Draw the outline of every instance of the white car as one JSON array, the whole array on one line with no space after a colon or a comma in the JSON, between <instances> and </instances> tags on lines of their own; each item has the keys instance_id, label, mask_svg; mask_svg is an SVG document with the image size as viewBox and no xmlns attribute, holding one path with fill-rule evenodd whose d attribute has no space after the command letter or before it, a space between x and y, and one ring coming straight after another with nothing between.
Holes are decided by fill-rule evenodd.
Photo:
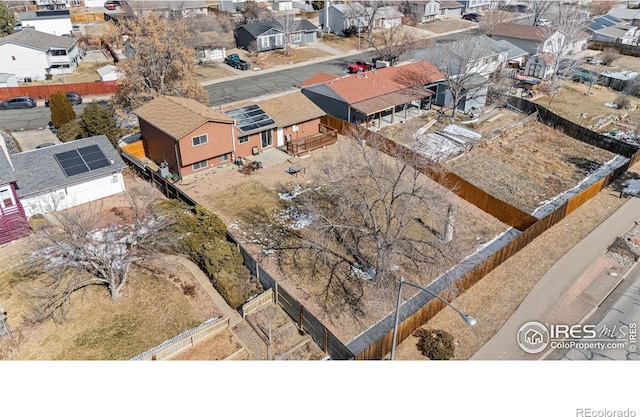
<instances>
[{"instance_id":1,"label":"white car","mask_svg":"<svg viewBox=\"0 0 640 417\"><path fill-rule=\"evenodd\" d=\"M547 27L551 25L551 22L547 19L542 18L537 20L536 26L545 27Z\"/></svg>"}]
</instances>

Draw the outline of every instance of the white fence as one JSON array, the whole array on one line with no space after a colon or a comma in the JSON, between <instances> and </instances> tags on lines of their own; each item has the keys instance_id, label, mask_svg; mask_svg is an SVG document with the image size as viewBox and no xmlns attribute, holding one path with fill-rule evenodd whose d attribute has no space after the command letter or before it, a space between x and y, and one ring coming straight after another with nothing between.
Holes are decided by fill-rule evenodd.
<instances>
[{"instance_id":1,"label":"white fence","mask_svg":"<svg viewBox=\"0 0 640 417\"><path fill-rule=\"evenodd\" d=\"M242 307L242 317L244 318L248 315L273 302L273 292L271 288L268 288L266 291L258 295L252 299L246 302Z\"/></svg>"},{"instance_id":2,"label":"white fence","mask_svg":"<svg viewBox=\"0 0 640 417\"><path fill-rule=\"evenodd\" d=\"M199 342L212 336L225 329L229 326L229 318L225 317L216 317L208 320L201 324L178 335L143 353L130 360L165 360L170 358L185 350L193 347Z\"/></svg>"}]
</instances>

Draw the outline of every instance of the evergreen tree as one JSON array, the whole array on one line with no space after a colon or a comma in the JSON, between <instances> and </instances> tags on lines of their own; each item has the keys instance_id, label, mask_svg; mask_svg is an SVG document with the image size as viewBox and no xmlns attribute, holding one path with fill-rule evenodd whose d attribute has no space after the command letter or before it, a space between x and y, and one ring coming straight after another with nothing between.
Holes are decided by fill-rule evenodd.
<instances>
[{"instance_id":1,"label":"evergreen tree","mask_svg":"<svg viewBox=\"0 0 640 417\"><path fill-rule=\"evenodd\" d=\"M122 135L122 130L118 127L115 112L112 108L108 108L96 103L90 103L84 110L80 118L79 124L82 130L81 137L89 137L99 135L105 135L110 140L114 147L118 147L118 141Z\"/></svg>"},{"instance_id":2,"label":"evergreen tree","mask_svg":"<svg viewBox=\"0 0 640 417\"><path fill-rule=\"evenodd\" d=\"M4 1L0 1L0 37L3 37L12 34L14 30L15 20L15 15L13 11L9 9Z\"/></svg>"},{"instance_id":3,"label":"evergreen tree","mask_svg":"<svg viewBox=\"0 0 640 417\"><path fill-rule=\"evenodd\" d=\"M59 128L66 123L76 118L76 115L72 105L68 100L65 92L59 91L51 95L49 101L52 123L55 128Z\"/></svg>"}]
</instances>

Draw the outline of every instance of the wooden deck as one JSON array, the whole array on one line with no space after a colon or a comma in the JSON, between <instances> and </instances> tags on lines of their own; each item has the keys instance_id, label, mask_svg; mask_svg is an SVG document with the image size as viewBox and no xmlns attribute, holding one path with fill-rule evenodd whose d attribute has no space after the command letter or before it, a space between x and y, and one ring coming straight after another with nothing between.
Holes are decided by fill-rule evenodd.
<instances>
[{"instance_id":1,"label":"wooden deck","mask_svg":"<svg viewBox=\"0 0 640 417\"><path fill-rule=\"evenodd\" d=\"M337 130L333 129L328 126L321 124L319 128L319 132L309 136L292 141L286 143L286 149L288 153L296 156L313 151L313 150L320 149L333 144L337 142Z\"/></svg>"}]
</instances>

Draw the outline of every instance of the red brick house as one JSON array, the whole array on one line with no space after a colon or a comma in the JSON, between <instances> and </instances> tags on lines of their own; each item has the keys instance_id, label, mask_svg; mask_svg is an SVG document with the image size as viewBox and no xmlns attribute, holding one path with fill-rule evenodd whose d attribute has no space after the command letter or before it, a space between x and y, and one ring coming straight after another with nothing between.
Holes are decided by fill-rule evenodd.
<instances>
[{"instance_id":1,"label":"red brick house","mask_svg":"<svg viewBox=\"0 0 640 417\"><path fill-rule=\"evenodd\" d=\"M146 155L158 164L166 161L171 172L177 173L182 177L210 167L230 163L235 156L236 131L233 119L216 110L190 99L167 96L161 96L133 111L138 117ZM249 146L256 146L258 143L250 143Z\"/></svg>"}]
</instances>

